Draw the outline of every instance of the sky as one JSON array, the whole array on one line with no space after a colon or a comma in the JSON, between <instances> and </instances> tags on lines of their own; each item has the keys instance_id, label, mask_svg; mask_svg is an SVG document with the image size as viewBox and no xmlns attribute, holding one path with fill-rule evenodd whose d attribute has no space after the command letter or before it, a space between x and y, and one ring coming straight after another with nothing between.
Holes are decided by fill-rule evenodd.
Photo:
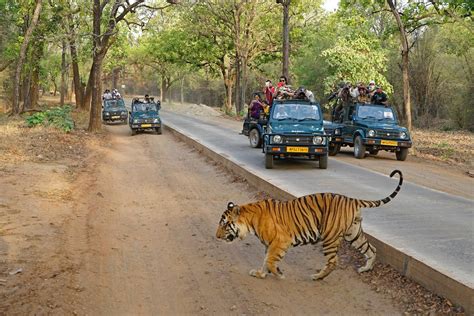
<instances>
[{"instance_id":1,"label":"sky","mask_svg":"<svg viewBox=\"0 0 474 316\"><path fill-rule=\"evenodd\" d=\"M339 0L325 0L323 6L325 10L331 12L335 10L338 6L339 2Z\"/></svg>"}]
</instances>

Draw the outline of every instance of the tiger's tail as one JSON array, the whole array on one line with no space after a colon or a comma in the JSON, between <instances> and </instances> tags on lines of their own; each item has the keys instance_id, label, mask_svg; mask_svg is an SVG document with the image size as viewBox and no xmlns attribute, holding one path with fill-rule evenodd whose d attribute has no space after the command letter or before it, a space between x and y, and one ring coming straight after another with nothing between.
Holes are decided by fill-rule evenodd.
<instances>
[{"instance_id":1,"label":"tiger's tail","mask_svg":"<svg viewBox=\"0 0 474 316\"><path fill-rule=\"evenodd\" d=\"M390 175L392 178L395 174L399 174L399 182L397 187L396 188L390 195L383 199L379 200L372 201L368 200L358 200L359 204L359 207L370 208L374 207L378 207L388 203L397 195L401 188L403 181L403 176L401 171L399 170L393 170Z\"/></svg>"}]
</instances>

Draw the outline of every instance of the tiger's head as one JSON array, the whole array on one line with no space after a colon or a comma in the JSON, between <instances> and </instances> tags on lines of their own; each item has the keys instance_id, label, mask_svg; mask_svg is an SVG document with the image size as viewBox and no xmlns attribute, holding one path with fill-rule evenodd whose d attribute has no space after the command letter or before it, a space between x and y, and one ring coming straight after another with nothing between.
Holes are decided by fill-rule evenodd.
<instances>
[{"instance_id":1,"label":"tiger's head","mask_svg":"<svg viewBox=\"0 0 474 316\"><path fill-rule=\"evenodd\" d=\"M225 210L220 220L216 234L217 239L222 239L228 242L230 242L237 238L242 236L239 235L240 231L239 226L237 223L240 213L240 207L229 201L226 212Z\"/></svg>"}]
</instances>

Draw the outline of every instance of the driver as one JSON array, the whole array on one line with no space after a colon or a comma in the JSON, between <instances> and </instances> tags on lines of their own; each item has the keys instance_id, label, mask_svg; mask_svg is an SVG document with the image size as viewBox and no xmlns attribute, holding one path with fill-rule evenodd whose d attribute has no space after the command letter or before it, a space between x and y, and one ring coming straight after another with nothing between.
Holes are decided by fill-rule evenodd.
<instances>
[{"instance_id":1,"label":"driver","mask_svg":"<svg viewBox=\"0 0 474 316\"><path fill-rule=\"evenodd\" d=\"M277 113L276 112L275 117L276 119L283 118L287 118L288 116L288 112L287 114L286 110L284 106L279 106Z\"/></svg>"}]
</instances>

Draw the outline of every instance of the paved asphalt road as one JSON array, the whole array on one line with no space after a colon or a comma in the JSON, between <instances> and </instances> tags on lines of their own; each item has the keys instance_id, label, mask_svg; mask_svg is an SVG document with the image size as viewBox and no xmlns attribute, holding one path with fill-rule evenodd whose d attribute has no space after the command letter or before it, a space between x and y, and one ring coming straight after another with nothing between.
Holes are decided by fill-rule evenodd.
<instances>
[{"instance_id":1,"label":"paved asphalt road","mask_svg":"<svg viewBox=\"0 0 474 316\"><path fill-rule=\"evenodd\" d=\"M473 259L474 219L474 200L451 195L414 184L405 181L400 193L391 203L380 208L363 210L364 222L364 229L375 237L412 256L430 266L469 286L474 287ZM320 192L335 192L363 199L381 199L390 194L396 186L398 178L391 180L388 176L392 170L387 170L386 174L382 174L329 158L328 170L317 169L317 162L301 161L276 161L274 169L268 170L264 168L264 156L260 149L254 149L249 146L247 138L230 129L226 129L198 119L162 110L163 123L191 137L220 154L232 160L260 177L297 196ZM403 173L403 162L400 162L398 167ZM245 203L249 201L233 201L239 203Z\"/></svg>"}]
</instances>

